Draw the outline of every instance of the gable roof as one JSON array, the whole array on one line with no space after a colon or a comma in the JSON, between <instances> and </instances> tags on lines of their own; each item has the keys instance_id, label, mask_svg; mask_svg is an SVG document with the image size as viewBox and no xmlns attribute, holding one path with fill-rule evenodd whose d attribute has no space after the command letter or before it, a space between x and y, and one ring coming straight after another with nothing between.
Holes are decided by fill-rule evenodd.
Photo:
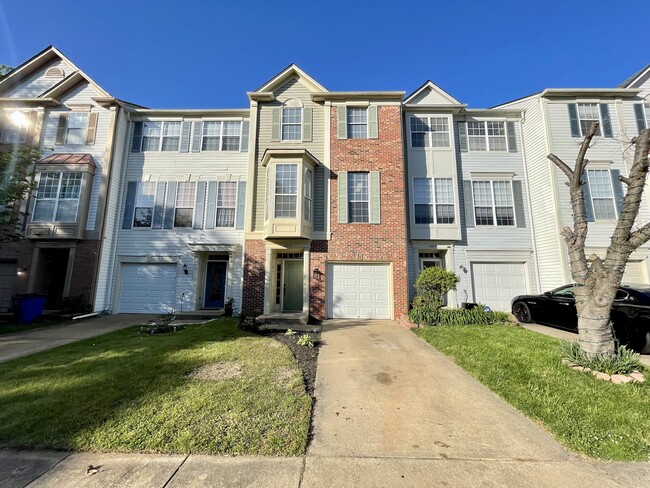
<instances>
[{"instance_id":1,"label":"gable roof","mask_svg":"<svg viewBox=\"0 0 650 488\"><path fill-rule=\"evenodd\" d=\"M52 93L60 96L84 81L88 82L98 93L101 97L109 97L111 96L81 70L60 51L55 47L51 45L20 65L0 80L0 95L6 92L28 78L40 69L58 59L62 60L71 66L73 72L53 87L40 94L38 98L49 98L56 97Z\"/></svg>"},{"instance_id":2,"label":"gable roof","mask_svg":"<svg viewBox=\"0 0 650 488\"><path fill-rule=\"evenodd\" d=\"M650 64L649 64L634 74L626 80L619 85L620 88L627 88L634 84L637 81L643 77L650 74Z\"/></svg>"},{"instance_id":3,"label":"gable roof","mask_svg":"<svg viewBox=\"0 0 650 488\"><path fill-rule=\"evenodd\" d=\"M466 106L435 84L430 80L428 80L403 100L405 105L417 103L417 100L422 98L427 92L434 94L440 103L428 104L429 105L452 106L461 107Z\"/></svg>"},{"instance_id":4,"label":"gable roof","mask_svg":"<svg viewBox=\"0 0 650 488\"><path fill-rule=\"evenodd\" d=\"M329 91L323 86L293 63L286 68L253 92L248 92L249 97L259 94L271 93L276 89L281 86L287 81L292 78L296 78L307 87L310 91L318 93L324 93Z\"/></svg>"}]
</instances>

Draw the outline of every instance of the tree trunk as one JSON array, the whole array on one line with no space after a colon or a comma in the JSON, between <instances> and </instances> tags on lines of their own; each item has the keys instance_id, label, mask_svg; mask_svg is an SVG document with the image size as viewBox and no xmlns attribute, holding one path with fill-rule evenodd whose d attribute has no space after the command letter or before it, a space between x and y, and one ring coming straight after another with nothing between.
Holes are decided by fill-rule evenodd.
<instances>
[{"instance_id":1,"label":"tree trunk","mask_svg":"<svg viewBox=\"0 0 650 488\"><path fill-rule=\"evenodd\" d=\"M616 289L612 295L610 288L599 290L583 287L576 287L576 305L578 316L578 324L579 340L581 348L586 354L613 354L615 350L615 344L610 321L610 313Z\"/></svg>"}]
</instances>

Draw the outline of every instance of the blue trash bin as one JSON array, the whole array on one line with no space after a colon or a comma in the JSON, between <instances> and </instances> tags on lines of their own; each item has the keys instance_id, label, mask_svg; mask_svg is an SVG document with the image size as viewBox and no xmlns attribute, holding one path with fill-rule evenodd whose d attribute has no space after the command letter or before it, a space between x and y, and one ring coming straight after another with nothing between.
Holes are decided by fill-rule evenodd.
<instances>
[{"instance_id":1,"label":"blue trash bin","mask_svg":"<svg viewBox=\"0 0 650 488\"><path fill-rule=\"evenodd\" d=\"M24 324L30 324L37 318L42 316L47 295L39 294L18 294L13 297L13 305L14 319L17 323Z\"/></svg>"}]
</instances>

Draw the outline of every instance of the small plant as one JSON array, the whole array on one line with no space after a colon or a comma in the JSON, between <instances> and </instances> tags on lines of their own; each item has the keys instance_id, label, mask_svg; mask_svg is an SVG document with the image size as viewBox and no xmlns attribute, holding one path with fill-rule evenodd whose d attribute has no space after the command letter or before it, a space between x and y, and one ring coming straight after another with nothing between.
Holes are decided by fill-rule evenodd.
<instances>
[{"instance_id":1,"label":"small plant","mask_svg":"<svg viewBox=\"0 0 650 488\"><path fill-rule=\"evenodd\" d=\"M299 346L310 347L314 347L314 344L309 335L305 333L298 338L297 343Z\"/></svg>"},{"instance_id":2,"label":"small plant","mask_svg":"<svg viewBox=\"0 0 650 488\"><path fill-rule=\"evenodd\" d=\"M225 302L224 305L224 315L227 317L231 317L233 314L234 300L232 297L228 297Z\"/></svg>"},{"instance_id":3,"label":"small plant","mask_svg":"<svg viewBox=\"0 0 650 488\"><path fill-rule=\"evenodd\" d=\"M624 346L619 346L614 355L609 355L597 354L589 355L582 351L578 342L570 341L562 341L561 348L562 357L574 364L579 366L611 375L618 374L627 374L644 369L640 361L640 354L634 352L628 349Z\"/></svg>"},{"instance_id":4,"label":"small plant","mask_svg":"<svg viewBox=\"0 0 650 488\"><path fill-rule=\"evenodd\" d=\"M296 332L290 328L286 330L285 335L287 336L291 336L296 335Z\"/></svg>"},{"instance_id":5,"label":"small plant","mask_svg":"<svg viewBox=\"0 0 650 488\"><path fill-rule=\"evenodd\" d=\"M255 333L259 331L259 326L256 322L254 317L242 316L238 325L238 329L246 331L255 332Z\"/></svg>"},{"instance_id":6,"label":"small plant","mask_svg":"<svg viewBox=\"0 0 650 488\"><path fill-rule=\"evenodd\" d=\"M148 325L140 328L140 333L151 334L158 334L171 332L175 332L183 329L183 326L174 326L170 324L176 319L176 315L173 310L169 312L164 314L163 314L157 319L150 321Z\"/></svg>"}]
</instances>

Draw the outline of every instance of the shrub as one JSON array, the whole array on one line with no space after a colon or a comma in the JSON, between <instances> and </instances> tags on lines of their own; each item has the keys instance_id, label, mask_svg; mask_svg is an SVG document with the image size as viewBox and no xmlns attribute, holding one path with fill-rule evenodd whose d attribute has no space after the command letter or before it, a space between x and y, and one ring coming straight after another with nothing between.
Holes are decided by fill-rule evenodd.
<instances>
[{"instance_id":1,"label":"shrub","mask_svg":"<svg viewBox=\"0 0 650 488\"><path fill-rule=\"evenodd\" d=\"M296 334L296 332L290 328L286 330L285 335L288 336L292 336Z\"/></svg>"},{"instance_id":2,"label":"shrub","mask_svg":"<svg viewBox=\"0 0 650 488\"><path fill-rule=\"evenodd\" d=\"M297 341L297 344L301 346L310 347L314 347L314 344L309 335L309 334L304 333L306 334L301 335Z\"/></svg>"},{"instance_id":3,"label":"shrub","mask_svg":"<svg viewBox=\"0 0 650 488\"><path fill-rule=\"evenodd\" d=\"M247 317L242 315L240 318L240 321L237 327L241 330L253 332L259 332L259 326L256 322L254 317Z\"/></svg>"},{"instance_id":4,"label":"shrub","mask_svg":"<svg viewBox=\"0 0 650 488\"><path fill-rule=\"evenodd\" d=\"M411 322L423 325L489 325L507 322L509 318L508 314L504 312L484 311L482 306L475 307L471 310L465 309L439 309L435 310L425 306L421 306L413 309L409 312L409 319Z\"/></svg>"},{"instance_id":5,"label":"shrub","mask_svg":"<svg viewBox=\"0 0 650 488\"><path fill-rule=\"evenodd\" d=\"M455 290L456 286L459 281L459 277L451 272L439 267L429 267L422 271L416 280L415 287L417 291L417 295L414 301L414 307L426 306L433 309L439 309L442 305L445 295L451 290Z\"/></svg>"},{"instance_id":6,"label":"shrub","mask_svg":"<svg viewBox=\"0 0 650 488\"><path fill-rule=\"evenodd\" d=\"M562 357L574 364L596 371L602 372L610 375L617 374L628 374L635 371L642 371L644 368L640 361L640 354L634 352L628 349L624 346L619 346L614 355L594 354L588 354L581 350L578 342L570 341L563 341L560 347L561 349Z\"/></svg>"}]
</instances>

